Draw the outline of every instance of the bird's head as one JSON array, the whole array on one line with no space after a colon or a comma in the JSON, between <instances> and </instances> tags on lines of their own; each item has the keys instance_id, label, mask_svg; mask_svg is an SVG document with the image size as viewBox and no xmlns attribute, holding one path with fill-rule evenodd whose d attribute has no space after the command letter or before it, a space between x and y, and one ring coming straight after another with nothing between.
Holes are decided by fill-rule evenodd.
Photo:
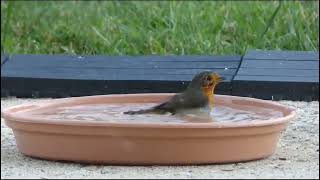
<instances>
[{"instance_id":1,"label":"bird's head","mask_svg":"<svg viewBox=\"0 0 320 180\"><path fill-rule=\"evenodd\" d=\"M214 72L209 71L205 71L196 75L192 80L189 86L191 88L193 88L205 90L211 90L218 84L223 80L225 79L218 74Z\"/></svg>"},{"instance_id":2,"label":"bird's head","mask_svg":"<svg viewBox=\"0 0 320 180\"><path fill-rule=\"evenodd\" d=\"M197 92L202 92L202 94L206 97L211 108L213 107L214 103L214 98L213 98L215 86L225 79L219 75L217 73L208 71L204 71L196 75L192 80L187 89L187 91L192 92L192 94L195 94Z\"/></svg>"}]
</instances>

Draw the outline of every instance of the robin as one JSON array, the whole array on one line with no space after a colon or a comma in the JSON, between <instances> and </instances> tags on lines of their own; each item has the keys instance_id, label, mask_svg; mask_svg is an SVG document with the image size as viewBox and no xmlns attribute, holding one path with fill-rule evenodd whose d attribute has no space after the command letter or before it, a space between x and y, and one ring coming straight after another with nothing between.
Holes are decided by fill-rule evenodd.
<instances>
[{"instance_id":1,"label":"robin","mask_svg":"<svg viewBox=\"0 0 320 180\"><path fill-rule=\"evenodd\" d=\"M216 73L209 71L205 71L196 75L188 86L186 90L180 93L175 95L167 101L160 104L149 109L140 110L136 111L128 111L123 113L132 115L137 114L144 114L148 113L163 114L170 113L173 115L187 111L201 110L202 111L210 112L213 107L214 103L214 92L216 85L220 83L220 82L225 79L221 77Z\"/></svg>"}]
</instances>

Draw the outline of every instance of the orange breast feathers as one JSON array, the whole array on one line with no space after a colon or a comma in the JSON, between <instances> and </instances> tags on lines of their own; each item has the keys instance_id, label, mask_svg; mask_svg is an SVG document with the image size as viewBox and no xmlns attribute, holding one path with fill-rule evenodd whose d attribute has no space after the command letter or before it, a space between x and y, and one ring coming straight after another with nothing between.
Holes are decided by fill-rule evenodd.
<instances>
[{"instance_id":1,"label":"orange breast feathers","mask_svg":"<svg viewBox=\"0 0 320 180\"><path fill-rule=\"evenodd\" d=\"M203 88L204 93L207 95L209 102L210 107L213 108L214 102L214 91L215 85L214 85L212 86L211 86Z\"/></svg>"}]
</instances>

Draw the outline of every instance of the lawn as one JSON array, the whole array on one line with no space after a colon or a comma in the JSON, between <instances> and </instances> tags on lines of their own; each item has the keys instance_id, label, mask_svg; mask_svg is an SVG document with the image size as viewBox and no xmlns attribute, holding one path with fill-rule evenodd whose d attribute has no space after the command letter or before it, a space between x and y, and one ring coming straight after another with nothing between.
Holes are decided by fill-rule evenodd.
<instances>
[{"instance_id":1,"label":"lawn","mask_svg":"<svg viewBox=\"0 0 320 180\"><path fill-rule=\"evenodd\" d=\"M278 10L279 2L274 1L270 2L242 1L238 2L208 1L201 2L191 1L184 2L178 1L154 1L150 2L142 1L129 2L111 1L57 1L27 2L29 1L5 2L1 1L1 48L10 53L54 54L58 53L79 54L139 55L157 54L162 55L208 55L243 54L247 48L277 50L319 50L319 8L318 1L286 1L282 3Z\"/></svg>"}]
</instances>

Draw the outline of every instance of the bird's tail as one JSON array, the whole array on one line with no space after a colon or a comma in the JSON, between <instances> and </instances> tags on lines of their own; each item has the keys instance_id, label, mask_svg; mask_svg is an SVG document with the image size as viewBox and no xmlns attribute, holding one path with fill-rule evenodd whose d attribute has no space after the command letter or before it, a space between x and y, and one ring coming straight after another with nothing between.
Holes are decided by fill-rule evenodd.
<instances>
[{"instance_id":1,"label":"bird's tail","mask_svg":"<svg viewBox=\"0 0 320 180\"><path fill-rule=\"evenodd\" d=\"M148 109L146 109L135 111L128 111L123 113L126 114L132 115L137 114L146 114L150 113L155 114L165 114L169 112L173 114L173 112L169 111L169 110L162 107L164 105L162 104L159 105Z\"/></svg>"},{"instance_id":2,"label":"bird's tail","mask_svg":"<svg viewBox=\"0 0 320 180\"><path fill-rule=\"evenodd\" d=\"M149 109L134 111L129 111L123 113L125 114L133 115L136 114L141 114L154 113L155 111L155 109L151 108L153 109Z\"/></svg>"}]
</instances>

